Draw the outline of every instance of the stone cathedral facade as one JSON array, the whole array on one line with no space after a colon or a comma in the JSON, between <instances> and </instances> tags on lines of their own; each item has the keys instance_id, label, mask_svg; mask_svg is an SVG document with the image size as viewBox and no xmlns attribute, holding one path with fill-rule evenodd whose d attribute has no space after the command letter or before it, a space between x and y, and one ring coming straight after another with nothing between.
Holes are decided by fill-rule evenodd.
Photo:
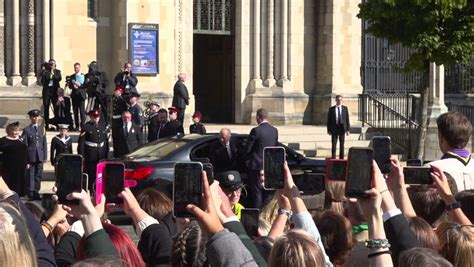
<instances>
[{"instance_id":1,"label":"stone cathedral facade","mask_svg":"<svg viewBox=\"0 0 474 267\"><path fill-rule=\"evenodd\" d=\"M187 86L191 96L190 106L185 110L189 113L200 110L208 123L253 123L256 110L261 107L267 108L274 124L325 124L327 108L332 105L336 94L343 95L355 122L357 113L357 94L362 92L360 75L361 53L361 22L356 17L359 0L101 0L0 0L0 90L0 117L13 117L25 114L30 108L41 108L41 87L38 83L41 63L51 58L56 60L58 68L62 71L64 84L65 76L73 73L73 63L78 62L82 64L82 72L87 72L87 64L94 60L100 62L110 81L129 59L130 39L128 28L131 23L159 24L158 55L159 72L154 75L140 75L137 88L142 95L142 101L155 99L165 107L170 105L177 73L186 73L188 77Z\"/></svg>"}]
</instances>

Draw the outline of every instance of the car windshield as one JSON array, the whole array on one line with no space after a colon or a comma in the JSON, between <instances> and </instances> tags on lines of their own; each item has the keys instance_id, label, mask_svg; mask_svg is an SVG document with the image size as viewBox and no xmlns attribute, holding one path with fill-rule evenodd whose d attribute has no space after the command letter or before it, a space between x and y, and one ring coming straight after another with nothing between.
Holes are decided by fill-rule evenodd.
<instances>
[{"instance_id":1,"label":"car windshield","mask_svg":"<svg viewBox=\"0 0 474 267\"><path fill-rule=\"evenodd\" d=\"M150 157L162 158L190 142L192 140L182 139L166 139L158 142L154 144L152 144L142 147L135 151L127 155L131 158Z\"/></svg>"}]
</instances>

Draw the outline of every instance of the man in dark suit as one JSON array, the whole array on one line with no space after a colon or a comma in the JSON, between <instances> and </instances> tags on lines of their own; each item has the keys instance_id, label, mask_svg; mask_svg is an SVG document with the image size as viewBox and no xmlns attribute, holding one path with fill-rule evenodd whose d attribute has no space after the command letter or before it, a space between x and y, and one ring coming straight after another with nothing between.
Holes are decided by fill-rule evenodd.
<instances>
[{"instance_id":1,"label":"man in dark suit","mask_svg":"<svg viewBox=\"0 0 474 267\"><path fill-rule=\"evenodd\" d=\"M173 137L177 135L177 131L175 126L170 122L168 120L168 113L166 109L160 109L158 112L158 118L159 122L157 130L157 139L167 138L169 137Z\"/></svg>"},{"instance_id":2,"label":"man in dark suit","mask_svg":"<svg viewBox=\"0 0 474 267\"><path fill-rule=\"evenodd\" d=\"M236 144L236 141L231 138L231 132L229 128L224 128L220 130L219 136L219 140L212 145L210 150L209 159L212 164L214 169L214 173L219 173L232 170L239 170L239 155Z\"/></svg>"},{"instance_id":3,"label":"man in dark suit","mask_svg":"<svg viewBox=\"0 0 474 267\"><path fill-rule=\"evenodd\" d=\"M268 123L268 112L262 108L257 110L256 119L258 126L252 129L247 140L247 147L246 151L249 158L248 163L249 172L248 176L250 205L246 206L253 208L261 208L263 203L263 190L260 178L260 172L263 168L263 149L268 146L276 146L278 142L278 130Z\"/></svg>"},{"instance_id":4,"label":"man in dark suit","mask_svg":"<svg viewBox=\"0 0 474 267\"><path fill-rule=\"evenodd\" d=\"M133 93L138 93L136 86L138 82L138 80L136 74L132 72L132 65L128 62L126 62L123 67L122 71L117 74L114 79L115 85L124 88L124 97L127 98Z\"/></svg>"},{"instance_id":5,"label":"man in dark suit","mask_svg":"<svg viewBox=\"0 0 474 267\"><path fill-rule=\"evenodd\" d=\"M47 159L47 143L45 130L38 123L40 114L39 110L35 109L28 112L31 121L30 125L24 128L22 135L23 142L27 145L27 167L26 176L27 195L30 200L37 200L41 199L39 193L43 171L43 164Z\"/></svg>"},{"instance_id":6,"label":"man in dark suit","mask_svg":"<svg viewBox=\"0 0 474 267\"><path fill-rule=\"evenodd\" d=\"M53 119L49 122L54 125L59 129L59 124L65 124L69 125L70 128L72 128L72 123L73 123L72 119L71 108L71 99L68 97L64 95L64 89L60 88L58 88L57 92L57 96L56 100L53 104L54 119Z\"/></svg>"},{"instance_id":7,"label":"man in dark suit","mask_svg":"<svg viewBox=\"0 0 474 267\"><path fill-rule=\"evenodd\" d=\"M79 71L81 66L77 61L74 65L74 73L67 77L68 82L67 86L71 89L71 97L74 116L75 130L79 130L79 126L80 128L86 122L85 101L87 99L87 95L86 88L82 87L85 81L85 75Z\"/></svg>"},{"instance_id":8,"label":"man in dark suit","mask_svg":"<svg viewBox=\"0 0 474 267\"><path fill-rule=\"evenodd\" d=\"M175 83L173 91L174 93L173 95L172 106L176 108L178 113L177 119L181 122L181 125L183 125L186 106L189 105L189 96L187 88L185 84L184 84L187 78L186 74L182 73L181 72L178 76L178 81Z\"/></svg>"},{"instance_id":9,"label":"man in dark suit","mask_svg":"<svg viewBox=\"0 0 474 267\"><path fill-rule=\"evenodd\" d=\"M119 131L117 135L117 139L113 140L114 146L114 150L116 146L118 151L114 151L114 157L120 157L129 153L133 151L142 144L143 136L140 127L132 121L132 116L129 111L125 111L122 115L122 127L121 131Z\"/></svg>"},{"instance_id":10,"label":"man in dark suit","mask_svg":"<svg viewBox=\"0 0 474 267\"><path fill-rule=\"evenodd\" d=\"M60 86L60 82L62 78L60 70L56 69L56 63L54 59L50 59L49 62L43 64L42 74L41 81L43 87L42 92L42 96L44 113L44 117L46 129L48 129L50 121L49 120L49 111L51 103L55 103L56 99L57 90Z\"/></svg>"},{"instance_id":11,"label":"man in dark suit","mask_svg":"<svg viewBox=\"0 0 474 267\"><path fill-rule=\"evenodd\" d=\"M327 132L331 135L332 147L332 158L336 158L336 151L337 139L339 139L340 147L339 154L339 158L342 159L344 158L344 148L345 134L349 135L350 126L348 108L342 105L342 96L337 94L336 98L336 105L329 108L327 118Z\"/></svg>"}]
</instances>

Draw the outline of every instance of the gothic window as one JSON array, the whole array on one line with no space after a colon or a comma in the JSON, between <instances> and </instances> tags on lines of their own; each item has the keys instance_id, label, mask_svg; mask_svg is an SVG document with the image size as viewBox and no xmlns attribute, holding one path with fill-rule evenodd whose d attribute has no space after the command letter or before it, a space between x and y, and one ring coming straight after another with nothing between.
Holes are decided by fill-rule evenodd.
<instances>
[{"instance_id":1,"label":"gothic window","mask_svg":"<svg viewBox=\"0 0 474 267\"><path fill-rule=\"evenodd\" d=\"M193 25L194 29L194 33L213 34L223 34L227 35L231 34L231 0L194 0L194 6L193 10L194 12Z\"/></svg>"}]
</instances>

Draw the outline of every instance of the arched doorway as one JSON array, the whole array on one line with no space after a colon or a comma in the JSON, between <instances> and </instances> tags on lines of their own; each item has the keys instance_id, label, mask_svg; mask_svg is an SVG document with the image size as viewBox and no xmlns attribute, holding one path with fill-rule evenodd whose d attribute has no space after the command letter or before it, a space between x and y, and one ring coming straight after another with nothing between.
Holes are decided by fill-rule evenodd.
<instances>
[{"instance_id":1,"label":"arched doorway","mask_svg":"<svg viewBox=\"0 0 474 267\"><path fill-rule=\"evenodd\" d=\"M206 122L217 123L232 123L234 119L234 57L235 53L234 46L234 14L233 1L229 0L194 0L194 15L193 22L194 26L193 49L193 91L196 101L196 109L202 113Z\"/></svg>"}]
</instances>

